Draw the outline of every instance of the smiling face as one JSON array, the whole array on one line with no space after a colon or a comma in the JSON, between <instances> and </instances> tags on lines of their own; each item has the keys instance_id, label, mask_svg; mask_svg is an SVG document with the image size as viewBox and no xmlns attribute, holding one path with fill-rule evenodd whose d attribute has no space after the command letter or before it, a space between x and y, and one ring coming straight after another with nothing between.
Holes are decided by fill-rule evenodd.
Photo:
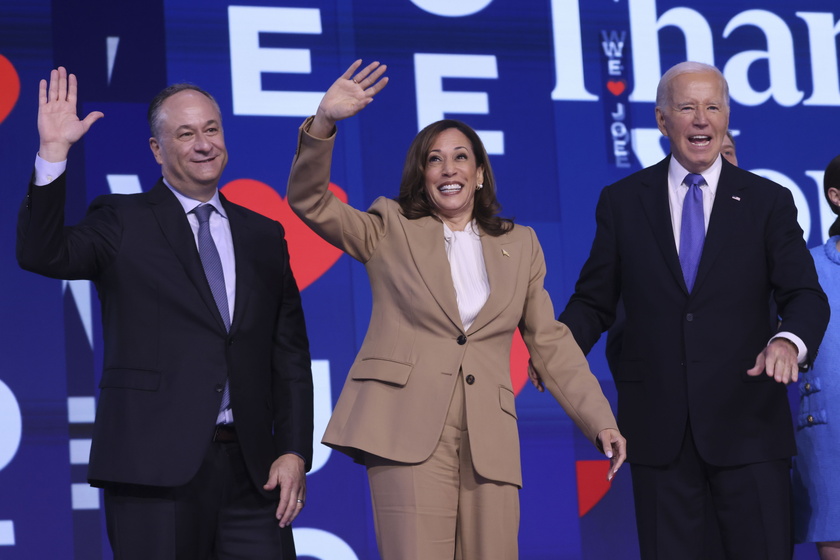
<instances>
[{"instance_id":1,"label":"smiling face","mask_svg":"<svg viewBox=\"0 0 840 560\"><path fill-rule=\"evenodd\" d=\"M439 133L432 143L426 158L424 173L426 195L435 213L447 223L453 230L462 230L472 220L475 201L476 186L483 182L483 167L477 165L476 158L471 143L465 134L455 128L450 128Z\"/></svg>"},{"instance_id":2,"label":"smiling face","mask_svg":"<svg viewBox=\"0 0 840 560\"><path fill-rule=\"evenodd\" d=\"M670 141L672 155L691 173L701 173L710 167L720 153L727 132L729 120L729 108L727 104L722 79L717 73L709 72L690 72L679 74L672 78L668 86L668 94L662 106L656 106L656 116L659 129Z\"/></svg>"},{"instance_id":3,"label":"smiling face","mask_svg":"<svg viewBox=\"0 0 840 560\"><path fill-rule=\"evenodd\" d=\"M206 95L194 90L183 90L167 98L160 107L158 134L150 139L150 145L156 160L162 167L163 176L177 190L186 196L197 200L206 201L213 196L228 157L221 122L221 116L215 104Z\"/></svg>"}]
</instances>

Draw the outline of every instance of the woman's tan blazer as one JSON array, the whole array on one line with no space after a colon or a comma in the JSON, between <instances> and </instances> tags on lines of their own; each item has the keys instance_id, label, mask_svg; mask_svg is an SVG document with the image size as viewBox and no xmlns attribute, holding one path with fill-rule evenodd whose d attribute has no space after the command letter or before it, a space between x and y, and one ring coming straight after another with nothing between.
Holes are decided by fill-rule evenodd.
<instances>
[{"instance_id":1,"label":"woman's tan blazer","mask_svg":"<svg viewBox=\"0 0 840 560\"><path fill-rule=\"evenodd\" d=\"M322 441L360 461L365 452L399 462L417 463L429 458L439 441L459 371L463 372L467 423L475 470L484 478L522 486L515 401L510 378L509 362L513 331L519 327L537 370L544 373L545 386L592 442L602 429L617 428L611 409L579 348L566 327L554 319L554 309L542 282L546 273L543 253L532 228L517 226L503 236L480 236L490 287L490 296L469 330L463 330L444 244L443 224L432 217L411 220L404 218L396 201L379 197L367 212L358 211L337 199L328 189L334 136L323 141L307 134L308 120L301 128L287 193L290 206L315 232L366 266L374 300L368 332L350 371Z\"/></svg>"}]
</instances>

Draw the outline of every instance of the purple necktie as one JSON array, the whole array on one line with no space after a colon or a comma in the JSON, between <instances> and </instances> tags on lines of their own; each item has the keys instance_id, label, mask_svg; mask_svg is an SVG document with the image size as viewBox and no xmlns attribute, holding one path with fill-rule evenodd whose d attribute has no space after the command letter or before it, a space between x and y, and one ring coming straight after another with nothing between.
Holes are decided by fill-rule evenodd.
<instances>
[{"instance_id":1,"label":"purple necktie","mask_svg":"<svg viewBox=\"0 0 840 560\"><path fill-rule=\"evenodd\" d=\"M683 201L679 257L687 289L690 293L693 287L704 243L705 233L705 221L703 207L703 195L700 187L705 181L700 174L690 173L685 177L684 184L688 186L688 191Z\"/></svg>"},{"instance_id":2,"label":"purple necktie","mask_svg":"<svg viewBox=\"0 0 840 560\"><path fill-rule=\"evenodd\" d=\"M221 259L210 232L209 220L210 216L215 210L214 206L207 204L196 207L193 211L199 221L198 242L199 253L208 283L215 301L224 323L226 330L230 330L230 317L224 277ZM226 380L220 411L223 411L230 407L229 384Z\"/></svg>"}]
</instances>

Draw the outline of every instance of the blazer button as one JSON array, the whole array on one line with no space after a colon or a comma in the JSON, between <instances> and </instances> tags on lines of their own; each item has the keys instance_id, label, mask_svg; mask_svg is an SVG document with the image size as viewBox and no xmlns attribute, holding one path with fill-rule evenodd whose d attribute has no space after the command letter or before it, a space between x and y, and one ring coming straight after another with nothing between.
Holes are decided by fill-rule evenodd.
<instances>
[{"instance_id":1,"label":"blazer button","mask_svg":"<svg viewBox=\"0 0 840 560\"><path fill-rule=\"evenodd\" d=\"M807 421L809 424L813 424L814 422L814 418L812 415L808 415L807 417Z\"/></svg>"},{"instance_id":2,"label":"blazer button","mask_svg":"<svg viewBox=\"0 0 840 560\"><path fill-rule=\"evenodd\" d=\"M811 385L810 383L806 383L804 387L806 391L810 391L811 389Z\"/></svg>"},{"instance_id":3,"label":"blazer button","mask_svg":"<svg viewBox=\"0 0 840 560\"><path fill-rule=\"evenodd\" d=\"M686 319L688 322L692 322L694 317L692 313L688 313L687 315L686 313Z\"/></svg>"},{"instance_id":4,"label":"blazer button","mask_svg":"<svg viewBox=\"0 0 840 560\"><path fill-rule=\"evenodd\" d=\"M465 380L468 385L470 385L474 384L475 380L474 376L471 374L470 374L466 376Z\"/></svg>"},{"instance_id":5,"label":"blazer button","mask_svg":"<svg viewBox=\"0 0 840 560\"><path fill-rule=\"evenodd\" d=\"M467 338L466 336L462 334L457 339L457 341L459 345L463 345L466 344L467 340Z\"/></svg>"}]
</instances>

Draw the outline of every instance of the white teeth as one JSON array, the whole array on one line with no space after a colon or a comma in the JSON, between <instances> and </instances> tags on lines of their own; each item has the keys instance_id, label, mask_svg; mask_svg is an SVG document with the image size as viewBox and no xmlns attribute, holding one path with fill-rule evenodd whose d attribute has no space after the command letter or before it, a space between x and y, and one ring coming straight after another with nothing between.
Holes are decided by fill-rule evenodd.
<instances>
[{"instance_id":1,"label":"white teeth","mask_svg":"<svg viewBox=\"0 0 840 560\"><path fill-rule=\"evenodd\" d=\"M439 187L439 191L445 194L450 193L454 193L459 192L462 188L462 186L458 184L447 184Z\"/></svg>"}]
</instances>

